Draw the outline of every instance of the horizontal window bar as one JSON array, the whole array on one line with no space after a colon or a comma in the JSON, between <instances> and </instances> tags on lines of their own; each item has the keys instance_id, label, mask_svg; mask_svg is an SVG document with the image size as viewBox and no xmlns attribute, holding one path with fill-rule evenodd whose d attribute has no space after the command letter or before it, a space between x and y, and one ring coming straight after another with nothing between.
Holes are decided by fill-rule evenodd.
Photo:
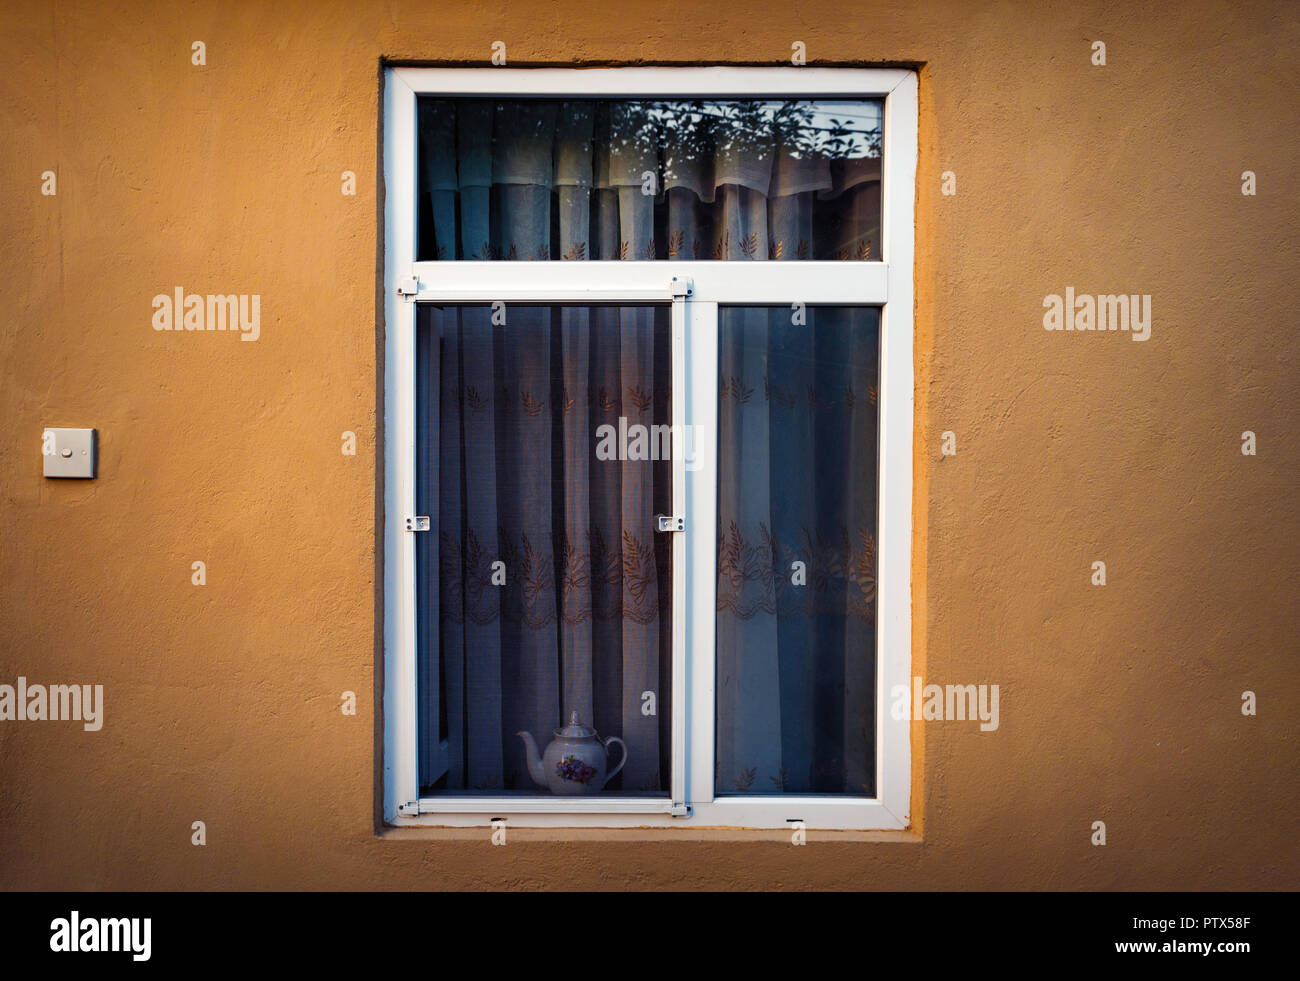
<instances>
[{"instance_id":1,"label":"horizontal window bar","mask_svg":"<svg viewBox=\"0 0 1300 981\"><path fill-rule=\"evenodd\" d=\"M418 94L455 94L557 96L597 94L601 97L634 96L688 96L695 99L713 96L795 96L799 95L880 97L888 95L910 72L903 69L857 69L784 66L780 67L638 67L616 68L394 68L394 75Z\"/></svg>"},{"instance_id":2,"label":"horizontal window bar","mask_svg":"<svg viewBox=\"0 0 1300 981\"><path fill-rule=\"evenodd\" d=\"M487 827L491 818L509 818L509 827L586 828L624 828L653 827L684 831L706 828L742 829L792 832L795 821L802 822L807 831L901 831L910 824L876 800L852 799L833 801L824 798L756 799L742 802L730 797L711 803L694 804L690 817L671 817L667 800L656 810L579 809L572 801L538 799L549 807L524 810L518 805L526 803L487 798L475 800L473 811L445 806L446 800L425 798L420 801L420 816L400 816L391 823L399 825L437 824L452 827ZM649 804L660 801L627 801L623 803Z\"/></svg>"},{"instance_id":3,"label":"horizontal window bar","mask_svg":"<svg viewBox=\"0 0 1300 981\"><path fill-rule=\"evenodd\" d=\"M672 299L670 282L674 276L692 281L692 301L744 304L840 304L881 305L888 301L889 263L846 260L787 262L772 261L732 262L615 261L605 262L415 262L411 268L418 281L417 301L475 302L523 302L529 300L550 302L665 301Z\"/></svg>"},{"instance_id":4,"label":"horizontal window bar","mask_svg":"<svg viewBox=\"0 0 1300 981\"><path fill-rule=\"evenodd\" d=\"M534 798L453 797L421 798L419 802L420 814L456 813L489 814L529 813L550 814L590 814L607 813L662 814L671 812L673 802L667 798L607 798L547 797L539 796Z\"/></svg>"}]
</instances>

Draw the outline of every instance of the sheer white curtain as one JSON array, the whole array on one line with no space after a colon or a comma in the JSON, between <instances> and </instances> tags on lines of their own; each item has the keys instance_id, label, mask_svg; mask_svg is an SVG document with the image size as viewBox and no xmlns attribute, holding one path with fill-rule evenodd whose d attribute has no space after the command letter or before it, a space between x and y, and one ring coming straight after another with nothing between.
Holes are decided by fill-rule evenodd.
<instances>
[{"instance_id":1,"label":"sheer white curtain","mask_svg":"<svg viewBox=\"0 0 1300 981\"><path fill-rule=\"evenodd\" d=\"M670 705L667 540L654 532L654 516L669 510L667 465L595 457L597 427L668 422L671 396L666 310L642 306L507 306L504 324L493 322L490 306L422 307L420 316L421 506L434 517L434 534L421 537L421 783L439 790L531 790L517 731L529 730L544 744L571 713L629 745L628 761L614 790L660 793L668 787ZM717 788L722 792L864 793L873 769L875 430L875 311L811 309L796 327L789 308L723 310L720 378ZM816 258L868 259L879 232L879 157L808 153L763 131L709 130L708 106L649 111L636 103L463 100L421 101L422 241L428 259L528 261L670 258L795 261ZM791 583L792 562L805 564L807 585ZM493 585L494 562L505 562L506 585ZM650 693L657 711L642 711Z\"/></svg>"},{"instance_id":2,"label":"sheer white curtain","mask_svg":"<svg viewBox=\"0 0 1300 981\"><path fill-rule=\"evenodd\" d=\"M422 214L421 258L449 260L635 260L654 259L786 260L879 258L880 168L877 104L795 103L798 113L760 112L730 112L725 103L446 99L420 102L422 185L428 201ZM848 125L834 115L855 115L862 128L846 138L830 124Z\"/></svg>"},{"instance_id":3,"label":"sheer white curtain","mask_svg":"<svg viewBox=\"0 0 1300 981\"><path fill-rule=\"evenodd\" d=\"M730 307L720 310L719 440L716 791L724 794L839 793L869 796L874 793L875 480L878 313L872 309L823 307L803 309Z\"/></svg>"}]
</instances>

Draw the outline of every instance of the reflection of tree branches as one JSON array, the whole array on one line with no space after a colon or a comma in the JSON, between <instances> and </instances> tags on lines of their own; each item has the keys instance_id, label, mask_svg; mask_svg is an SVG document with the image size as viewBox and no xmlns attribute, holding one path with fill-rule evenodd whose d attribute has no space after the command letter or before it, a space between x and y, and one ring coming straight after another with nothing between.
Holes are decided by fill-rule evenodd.
<instances>
[{"instance_id":1,"label":"reflection of tree branches","mask_svg":"<svg viewBox=\"0 0 1300 981\"><path fill-rule=\"evenodd\" d=\"M667 164L708 158L721 151L744 155L783 152L801 158L846 159L880 156L881 136L879 127L855 122L853 111L832 115L838 106L851 111L850 104L790 100L778 103L765 100L714 100L659 101L643 100L601 104L607 111L599 114L596 141L650 156L662 153Z\"/></svg>"},{"instance_id":2,"label":"reflection of tree branches","mask_svg":"<svg viewBox=\"0 0 1300 981\"><path fill-rule=\"evenodd\" d=\"M652 159L661 155L668 164L707 159L721 152L762 156L780 151L800 158L847 159L880 156L881 136L875 102L749 99L696 100L565 101L521 100L511 107L529 107L509 115L508 133L503 133L501 117L492 128L494 143L502 138L549 141L559 132L590 133L593 144ZM473 100L446 100L424 99L427 139L455 142L457 109L464 111ZM496 113L505 111L509 103L495 102Z\"/></svg>"}]
</instances>

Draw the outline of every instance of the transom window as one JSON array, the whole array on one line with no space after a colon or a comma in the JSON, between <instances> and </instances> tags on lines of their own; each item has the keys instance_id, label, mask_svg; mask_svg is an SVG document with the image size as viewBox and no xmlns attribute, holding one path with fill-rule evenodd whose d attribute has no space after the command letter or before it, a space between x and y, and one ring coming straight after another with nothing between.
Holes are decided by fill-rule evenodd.
<instances>
[{"instance_id":1,"label":"transom window","mask_svg":"<svg viewBox=\"0 0 1300 981\"><path fill-rule=\"evenodd\" d=\"M906 827L911 793L907 722L889 717L887 693L910 676L911 320L916 81L912 72L826 69L501 69L389 69L385 89L386 248L385 817L394 824L635 825L866 829Z\"/></svg>"},{"instance_id":2,"label":"transom window","mask_svg":"<svg viewBox=\"0 0 1300 981\"><path fill-rule=\"evenodd\" d=\"M881 99L567 100L432 97L419 99L420 258L443 260L867 260L880 255Z\"/></svg>"}]
</instances>

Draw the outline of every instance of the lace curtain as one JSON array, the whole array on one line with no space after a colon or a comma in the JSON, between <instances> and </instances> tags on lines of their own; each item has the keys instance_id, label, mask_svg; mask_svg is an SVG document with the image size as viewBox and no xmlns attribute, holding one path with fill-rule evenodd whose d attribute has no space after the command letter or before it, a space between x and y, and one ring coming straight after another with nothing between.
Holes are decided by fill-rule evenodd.
<instances>
[{"instance_id":1,"label":"lace curtain","mask_svg":"<svg viewBox=\"0 0 1300 981\"><path fill-rule=\"evenodd\" d=\"M717 704L715 792L722 794L828 793L874 795L876 454L877 444L878 310L858 308L730 308L720 309L718 559L716 640Z\"/></svg>"},{"instance_id":2,"label":"lace curtain","mask_svg":"<svg viewBox=\"0 0 1300 981\"><path fill-rule=\"evenodd\" d=\"M669 423L669 316L665 307L509 306L496 324L491 306L421 306L418 324L419 508L432 518L431 534L419 536L420 784L435 791L540 791L528 777L519 730L531 731L543 748L570 713L628 744L628 764L605 792L662 793L668 788L671 705L668 540L654 531L654 516L671 511L669 462L599 457L598 428ZM720 311L716 786L719 793L873 793L876 310L828 308L733 308ZM633 103L466 100L420 101L424 258L578 260L678 257L771 260L872 258L879 228L879 157L791 144L791 126L767 127L740 113L741 124L683 134ZM812 129L829 124L823 107L797 118Z\"/></svg>"},{"instance_id":3,"label":"lace curtain","mask_svg":"<svg viewBox=\"0 0 1300 981\"><path fill-rule=\"evenodd\" d=\"M671 682L669 542L655 531L655 516L671 507L670 462L640 458L648 452L596 453L598 428L666 427L670 419L670 320L666 307L559 307L512 305L495 313L490 306L421 307L417 332L420 417L417 499L434 526L418 538L420 595L421 783L444 790L542 791L529 778L519 731L532 732L542 750L572 711L604 737L618 735L628 746L628 763L607 789L656 793L667 789Z\"/></svg>"},{"instance_id":4,"label":"lace curtain","mask_svg":"<svg viewBox=\"0 0 1300 981\"><path fill-rule=\"evenodd\" d=\"M423 259L571 260L686 259L752 260L879 259L880 199L879 106L872 101L772 104L757 102L572 102L422 99L419 105L424 206L419 250Z\"/></svg>"}]
</instances>

